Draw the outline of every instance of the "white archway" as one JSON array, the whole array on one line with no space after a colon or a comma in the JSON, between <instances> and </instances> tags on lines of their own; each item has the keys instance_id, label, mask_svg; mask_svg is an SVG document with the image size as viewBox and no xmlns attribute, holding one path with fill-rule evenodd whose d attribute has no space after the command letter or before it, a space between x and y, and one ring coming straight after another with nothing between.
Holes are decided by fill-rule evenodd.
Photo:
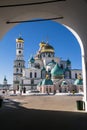
<instances>
[{"instance_id":1,"label":"white archway","mask_svg":"<svg viewBox=\"0 0 87 130\"><path fill-rule=\"evenodd\" d=\"M83 87L84 95L83 100L85 103L85 109L87 112L87 95L86 82L86 70L85 57L85 52L83 44L81 39L75 30L74 30L68 26L64 25L65 27L71 31L77 40L80 46L81 50L82 66L82 70L83 78Z\"/></svg>"}]
</instances>

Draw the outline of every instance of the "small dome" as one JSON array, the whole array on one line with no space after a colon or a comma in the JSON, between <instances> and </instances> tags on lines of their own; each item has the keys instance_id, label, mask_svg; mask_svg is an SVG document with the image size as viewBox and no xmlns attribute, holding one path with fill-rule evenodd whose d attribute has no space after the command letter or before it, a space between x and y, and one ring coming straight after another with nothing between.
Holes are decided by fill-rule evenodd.
<instances>
[{"instance_id":1,"label":"small dome","mask_svg":"<svg viewBox=\"0 0 87 130\"><path fill-rule=\"evenodd\" d=\"M48 44L46 44L42 47L41 52L54 52L54 48L50 45Z\"/></svg>"},{"instance_id":2,"label":"small dome","mask_svg":"<svg viewBox=\"0 0 87 130\"><path fill-rule=\"evenodd\" d=\"M32 56L29 61L30 63L34 63L35 61L35 60Z\"/></svg>"},{"instance_id":3,"label":"small dome","mask_svg":"<svg viewBox=\"0 0 87 130\"><path fill-rule=\"evenodd\" d=\"M68 66L69 64L70 66L71 62L68 58L67 63Z\"/></svg>"},{"instance_id":4,"label":"small dome","mask_svg":"<svg viewBox=\"0 0 87 130\"><path fill-rule=\"evenodd\" d=\"M60 67L59 66L57 63L51 71L52 76L58 76L63 75L63 69Z\"/></svg>"},{"instance_id":5,"label":"small dome","mask_svg":"<svg viewBox=\"0 0 87 130\"><path fill-rule=\"evenodd\" d=\"M42 81L42 86L47 85L53 85L53 81L50 79L45 79L43 80Z\"/></svg>"},{"instance_id":6,"label":"small dome","mask_svg":"<svg viewBox=\"0 0 87 130\"><path fill-rule=\"evenodd\" d=\"M83 80L81 79L77 79L74 81L74 85L83 85Z\"/></svg>"},{"instance_id":7,"label":"small dome","mask_svg":"<svg viewBox=\"0 0 87 130\"><path fill-rule=\"evenodd\" d=\"M20 37L16 39L16 43L17 42L23 43L24 42L23 38Z\"/></svg>"}]
</instances>

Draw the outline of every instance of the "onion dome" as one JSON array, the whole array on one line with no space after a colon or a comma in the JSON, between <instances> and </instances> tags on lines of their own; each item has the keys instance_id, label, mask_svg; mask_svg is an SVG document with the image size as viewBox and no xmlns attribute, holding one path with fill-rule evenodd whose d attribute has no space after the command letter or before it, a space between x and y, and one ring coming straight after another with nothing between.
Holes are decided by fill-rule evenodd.
<instances>
[{"instance_id":1,"label":"onion dome","mask_svg":"<svg viewBox=\"0 0 87 130\"><path fill-rule=\"evenodd\" d=\"M66 86L67 84L67 82L66 81L62 81L61 86Z\"/></svg>"},{"instance_id":2,"label":"onion dome","mask_svg":"<svg viewBox=\"0 0 87 130\"><path fill-rule=\"evenodd\" d=\"M63 76L63 70L56 62L56 64L51 71L52 78L53 77L58 78L58 77L62 78Z\"/></svg>"},{"instance_id":3,"label":"onion dome","mask_svg":"<svg viewBox=\"0 0 87 130\"><path fill-rule=\"evenodd\" d=\"M30 63L34 63L35 61L35 60L32 56L29 61Z\"/></svg>"},{"instance_id":4,"label":"onion dome","mask_svg":"<svg viewBox=\"0 0 87 130\"><path fill-rule=\"evenodd\" d=\"M47 85L53 85L53 81L50 79L43 79L42 82L42 86Z\"/></svg>"},{"instance_id":5,"label":"onion dome","mask_svg":"<svg viewBox=\"0 0 87 130\"><path fill-rule=\"evenodd\" d=\"M79 78L81 79L77 79L74 81L74 85L83 85L83 79Z\"/></svg>"},{"instance_id":6,"label":"onion dome","mask_svg":"<svg viewBox=\"0 0 87 130\"><path fill-rule=\"evenodd\" d=\"M41 49L41 53L46 52L53 52L54 54L54 49L51 45L47 44L45 44Z\"/></svg>"},{"instance_id":7,"label":"onion dome","mask_svg":"<svg viewBox=\"0 0 87 130\"><path fill-rule=\"evenodd\" d=\"M67 60L67 65L70 65L71 63L71 62L68 58Z\"/></svg>"},{"instance_id":8,"label":"onion dome","mask_svg":"<svg viewBox=\"0 0 87 130\"><path fill-rule=\"evenodd\" d=\"M52 66L56 65L56 62L53 60L46 65L48 66Z\"/></svg>"},{"instance_id":9,"label":"onion dome","mask_svg":"<svg viewBox=\"0 0 87 130\"><path fill-rule=\"evenodd\" d=\"M20 37L16 39L16 43L17 42L23 43L24 42L23 38Z\"/></svg>"}]
</instances>

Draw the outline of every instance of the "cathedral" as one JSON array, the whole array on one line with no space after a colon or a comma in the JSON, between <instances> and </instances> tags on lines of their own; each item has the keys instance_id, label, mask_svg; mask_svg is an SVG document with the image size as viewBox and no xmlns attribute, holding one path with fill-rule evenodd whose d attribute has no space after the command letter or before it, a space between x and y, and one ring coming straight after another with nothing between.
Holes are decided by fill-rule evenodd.
<instances>
[{"instance_id":1,"label":"cathedral","mask_svg":"<svg viewBox=\"0 0 87 130\"><path fill-rule=\"evenodd\" d=\"M27 69L25 66L24 53L24 39L21 37L20 37L16 39L16 57L14 61L13 72L13 87L14 91L26 89L27 90L37 90L43 93L49 92L48 93L53 92L51 93L60 92L66 92L71 91L74 89L75 91L79 91L78 89L82 88L82 70L78 69L72 69L71 67L71 63L70 59L64 60L58 57L55 57L55 50L52 45L50 45L47 41L47 43L43 41L39 44L39 48L37 52L34 56L30 57L28 61L28 65ZM80 86L78 87L73 87L75 86Z\"/></svg>"}]
</instances>

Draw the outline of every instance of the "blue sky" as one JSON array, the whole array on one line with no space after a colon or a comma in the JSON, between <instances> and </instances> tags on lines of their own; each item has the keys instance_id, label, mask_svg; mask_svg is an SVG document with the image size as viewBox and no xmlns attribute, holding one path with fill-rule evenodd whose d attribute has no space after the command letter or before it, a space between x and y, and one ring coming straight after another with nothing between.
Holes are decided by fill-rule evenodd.
<instances>
[{"instance_id":1,"label":"blue sky","mask_svg":"<svg viewBox=\"0 0 87 130\"><path fill-rule=\"evenodd\" d=\"M39 44L42 40L43 41L47 42L46 41L54 47L55 51L55 56L60 57L65 60L70 59L72 63L72 69L80 69L82 68L81 57L81 50L79 45L76 39L71 32L66 29L65 27L58 23L51 21L43 21L45 22L40 22L26 23L18 24L11 29L4 35L3 39L0 40L0 83L3 83L4 76L6 76L8 81L8 83L12 83L13 79L13 66L14 60L16 57L16 38L18 38L20 33L21 33L22 37L23 38L25 43L24 44L24 58L26 63L26 67L28 67L28 60L30 56L35 54L39 48Z\"/></svg>"}]
</instances>

